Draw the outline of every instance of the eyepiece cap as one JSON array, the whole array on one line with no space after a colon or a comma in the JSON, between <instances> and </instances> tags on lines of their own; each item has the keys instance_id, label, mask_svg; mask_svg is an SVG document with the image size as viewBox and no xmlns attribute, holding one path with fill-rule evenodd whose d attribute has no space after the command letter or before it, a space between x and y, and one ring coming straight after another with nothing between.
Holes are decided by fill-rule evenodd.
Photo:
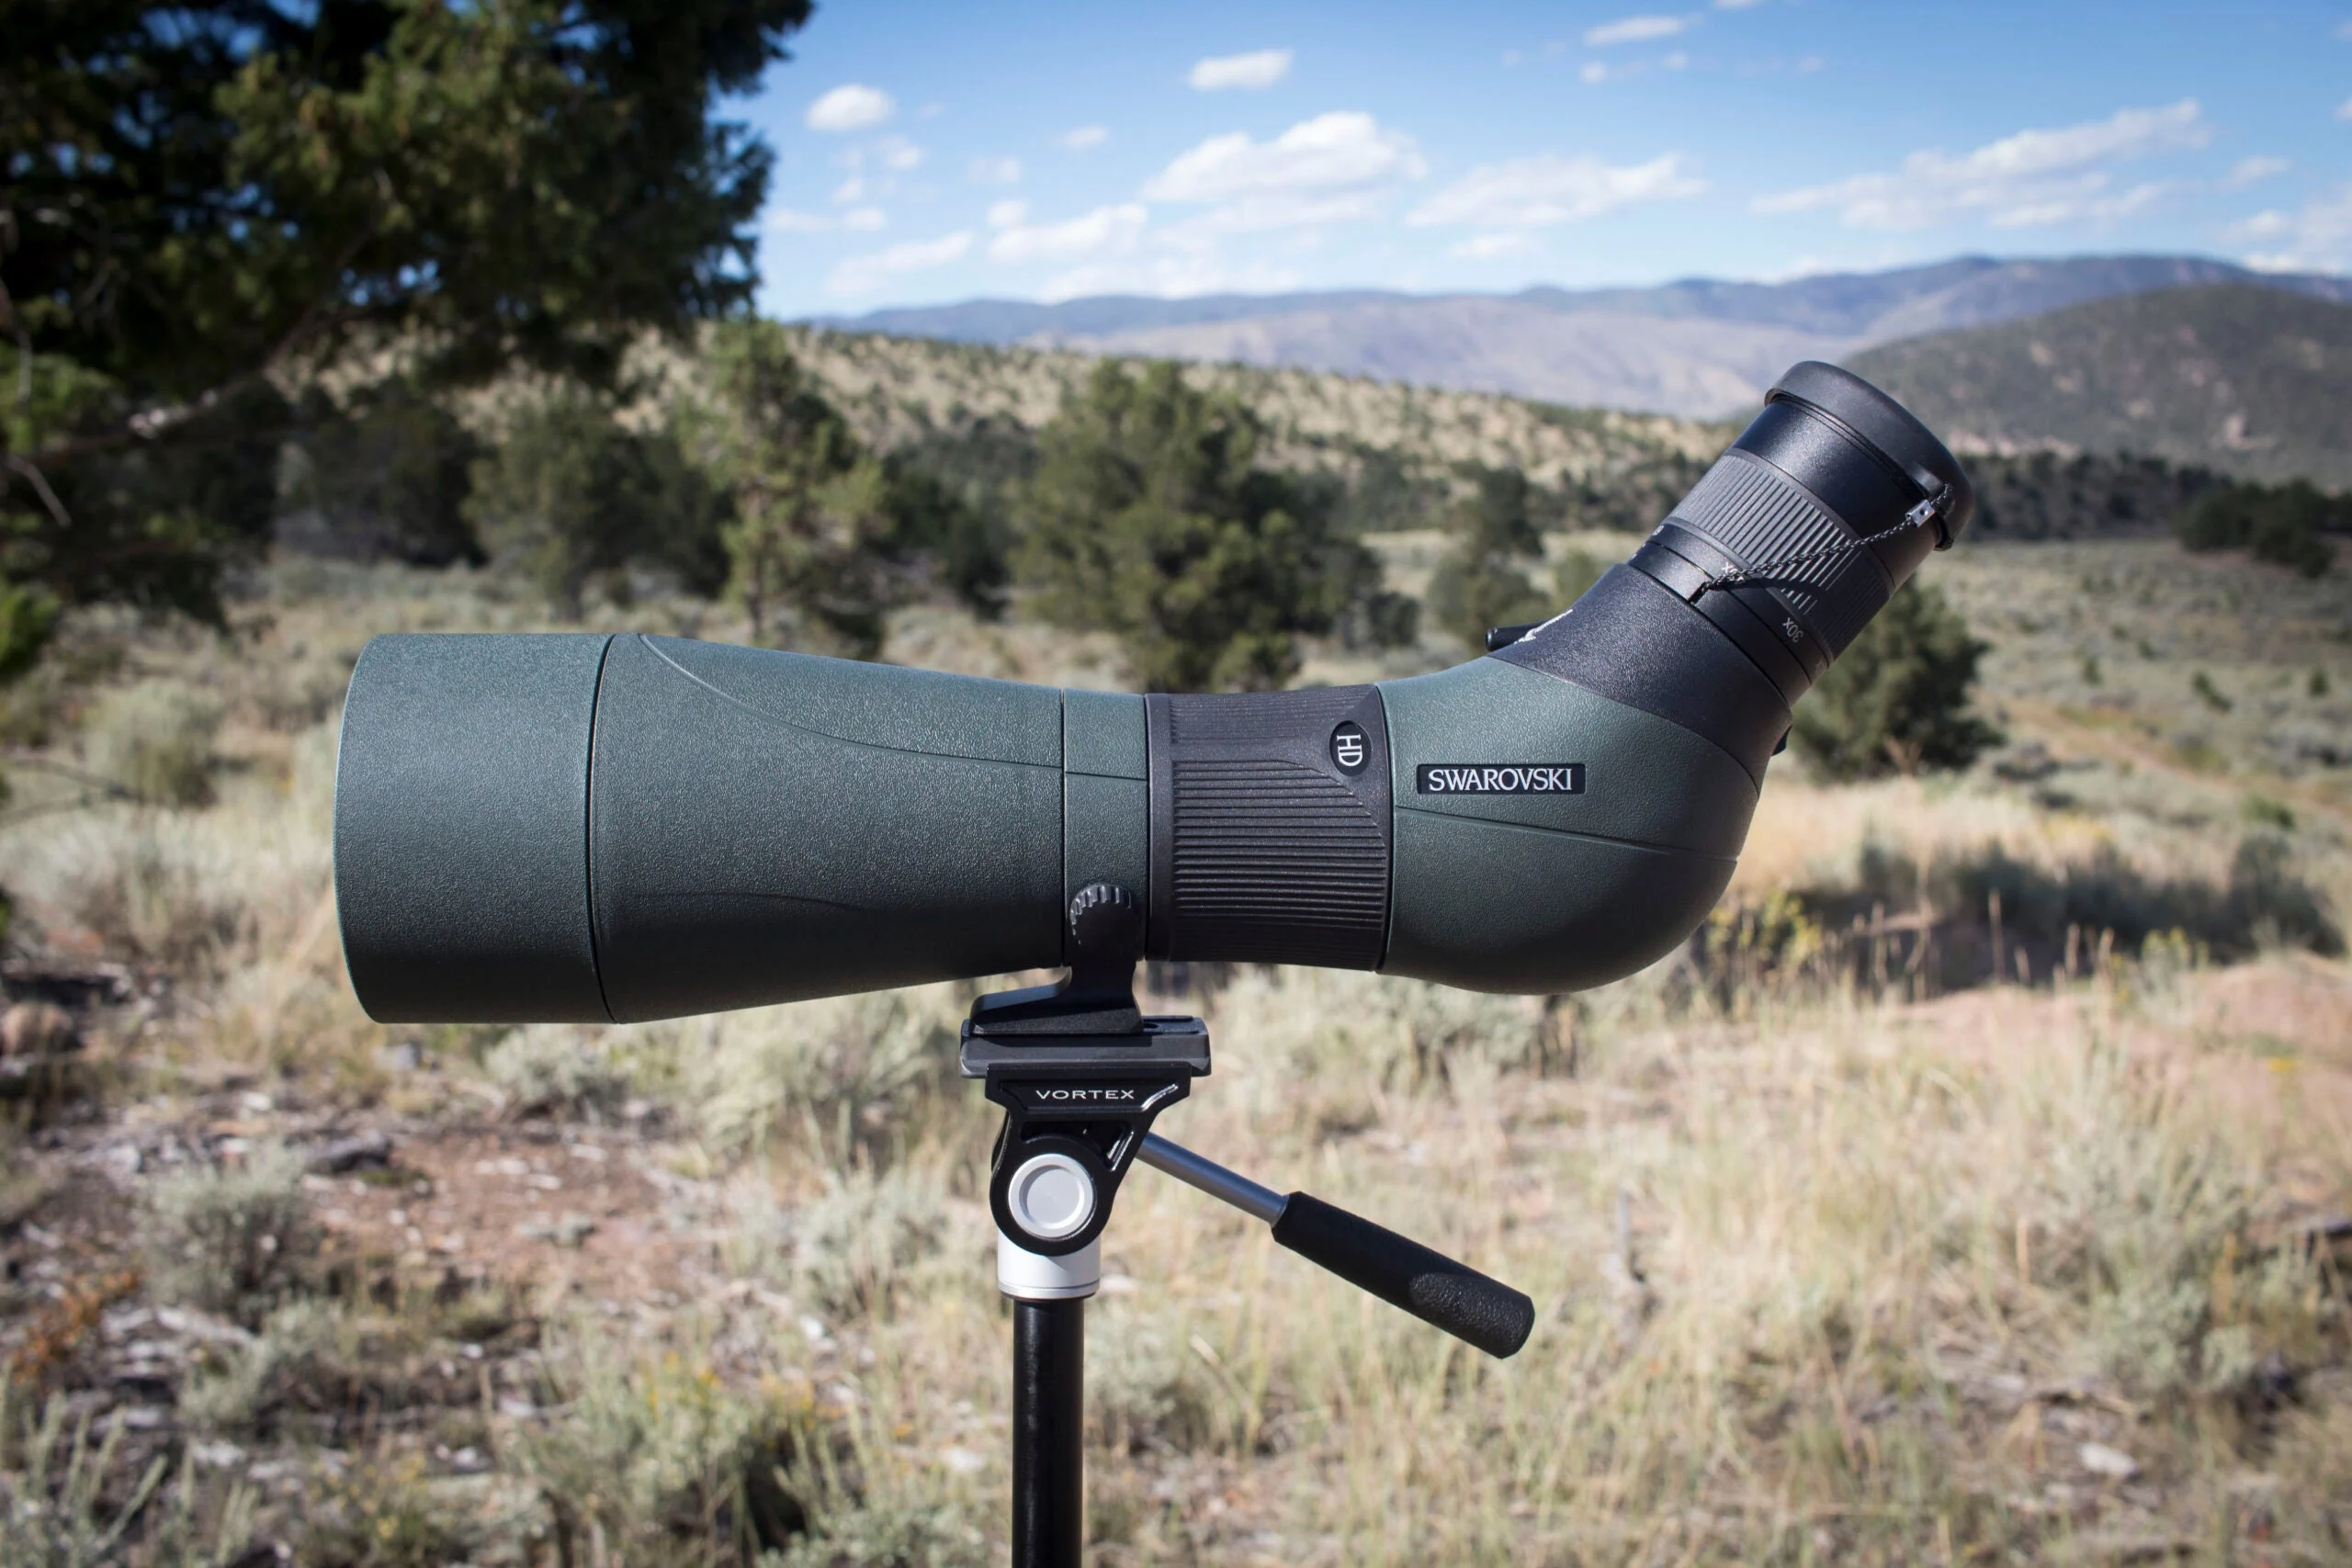
<instances>
[{"instance_id":1,"label":"eyepiece cap","mask_svg":"<svg viewBox=\"0 0 2352 1568\"><path fill-rule=\"evenodd\" d=\"M1973 512L1973 487L1959 462L1939 438L1891 397L1849 370L1815 360L1793 365L1767 392L1766 402L1792 400L1838 423L1875 449L1929 495L1945 487L1951 494L1938 514L1939 549L1949 548L1955 542Z\"/></svg>"}]
</instances>

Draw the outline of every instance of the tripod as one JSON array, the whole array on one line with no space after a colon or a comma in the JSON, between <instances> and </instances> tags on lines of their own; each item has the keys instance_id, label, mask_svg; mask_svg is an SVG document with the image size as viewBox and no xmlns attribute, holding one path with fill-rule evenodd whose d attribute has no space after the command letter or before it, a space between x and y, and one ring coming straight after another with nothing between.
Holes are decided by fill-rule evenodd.
<instances>
[{"instance_id":1,"label":"tripod","mask_svg":"<svg viewBox=\"0 0 2352 1568\"><path fill-rule=\"evenodd\" d=\"M963 1026L959 1065L1006 1113L992 1155L989 1201L998 1229L998 1287L1013 1303L1012 1558L1015 1568L1078 1568L1082 1553L1084 1303L1101 1284L1101 1237L1120 1185L1136 1162L1151 1166L1271 1225L1275 1241L1363 1289L1498 1358L1516 1353L1533 1327L1533 1305L1527 1296L1398 1235L1302 1192L1278 1193L1149 1132L1154 1118L1210 1072L1208 1028L1198 1017L1144 1017L1133 994L1133 969L1141 949L1141 917L1130 894L1107 883L1086 886L1071 903L1071 973L1058 985L981 996Z\"/></svg>"}]
</instances>

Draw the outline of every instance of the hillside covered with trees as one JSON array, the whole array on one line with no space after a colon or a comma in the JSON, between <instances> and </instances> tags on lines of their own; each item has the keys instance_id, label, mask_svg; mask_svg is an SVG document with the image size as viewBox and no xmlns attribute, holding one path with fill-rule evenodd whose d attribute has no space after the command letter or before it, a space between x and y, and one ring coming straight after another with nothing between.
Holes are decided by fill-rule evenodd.
<instances>
[{"instance_id":1,"label":"hillside covered with trees","mask_svg":"<svg viewBox=\"0 0 2352 1568\"><path fill-rule=\"evenodd\" d=\"M1935 333L1862 351L1846 361L1960 444L2001 450L2058 446L2089 454L2133 453L2272 483L2301 478L2335 488L2352 484L2352 461L2343 434L2352 423L2352 305L2240 284L2217 284L2108 298L2016 321Z\"/></svg>"}]
</instances>

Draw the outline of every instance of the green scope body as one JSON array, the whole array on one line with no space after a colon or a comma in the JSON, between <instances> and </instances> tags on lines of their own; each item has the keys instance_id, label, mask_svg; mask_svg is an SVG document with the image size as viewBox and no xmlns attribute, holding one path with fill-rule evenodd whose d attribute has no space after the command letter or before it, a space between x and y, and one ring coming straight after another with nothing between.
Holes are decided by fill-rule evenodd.
<instances>
[{"instance_id":1,"label":"green scope body","mask_svg":"<svg viewBox=\"0 0 2352 1568\"><path fill-rule=\"evenodd\" d=\"M1791 707L1928 555L1955 539L1973 504L1968 479L1940 442L1891 400L1844 370L1808 362L1781 379L1759 414L1637 552L1565 612L1495 652L1438 673L1351 687L1195 696L1068 690L640 635L391 635L371 640L355 669L345 713L336 790L335 883L346 961L361 1003L379 1021L644 1021L1066 963L1071 897L1096 882L1125 887L1144 911L1146 957L1357 967L1487 991L1555 993L1624 976L1685 941L1725 888Z\"/></svg>"}]
</instances>

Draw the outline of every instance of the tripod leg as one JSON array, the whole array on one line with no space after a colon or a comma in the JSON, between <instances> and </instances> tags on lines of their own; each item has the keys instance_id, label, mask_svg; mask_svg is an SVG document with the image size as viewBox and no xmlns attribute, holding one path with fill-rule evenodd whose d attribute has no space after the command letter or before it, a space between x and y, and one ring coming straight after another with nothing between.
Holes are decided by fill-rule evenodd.
<instances>
[{"instance_id":1,"label":"tripod leg","mask_svg":"<svg viewBox=\"0 0 2352 1568\"><path fill-rule=\"evenodd\" d=\"M1084 1299L1013 1302L1012 1560L1015 1568L1080 1568L1083 1531L1082 1422L1083 1418Z\"/></svg>"}]
</instances>

